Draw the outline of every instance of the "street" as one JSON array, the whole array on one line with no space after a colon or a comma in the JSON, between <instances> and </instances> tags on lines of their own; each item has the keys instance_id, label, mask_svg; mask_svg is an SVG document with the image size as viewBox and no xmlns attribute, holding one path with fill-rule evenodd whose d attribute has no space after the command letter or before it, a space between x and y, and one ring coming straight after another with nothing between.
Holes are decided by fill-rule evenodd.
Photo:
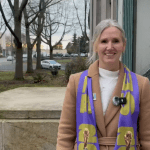
<instances>
[{"instance_id":1,"label":"street","mask_svg":"<svg viewBox=\"0 0 150 150\"><path fill-rule=\"evenodd\" d=\"M16 60L13 60L13 62L11 61L7 61L7 58L0 58L0 71L15 71L15 66ZM26 71L27 69L27 63L25 62L23 62L23 71ZM61 69L61 70L65 70L65 65L62 64ZM36 67L36 64L33 64L33 69L37 68Z\"/></svg>"}]
</instances>

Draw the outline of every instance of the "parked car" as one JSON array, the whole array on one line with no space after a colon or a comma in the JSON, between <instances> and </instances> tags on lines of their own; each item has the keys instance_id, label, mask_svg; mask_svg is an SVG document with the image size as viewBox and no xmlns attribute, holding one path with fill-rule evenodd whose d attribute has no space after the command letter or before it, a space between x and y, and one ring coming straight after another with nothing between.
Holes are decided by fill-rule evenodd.
<instances>
[{"instance_id":1,"label":"parked car","mask_svg":"<svg viewBox=\"0 0 150 150\"><path fill-rule=\"evenodd\" d=\"M7 59L7 61L11 61L15 59L14 58L13 56L8 56Z\"/></svg>"},{"instance_id":2,"label":"parked car","mask_svg":"<svg viewBox=\"0 0 150 150\"><path fill-rule=\"evenodd\" d=\"M60 53L55 53L57 54L53 54L53 57L62 57L64 55Z\"/></svg>"},{"instance_id":3,"label":"parked car","mask_svg":"<svg viewBox=\"0 0 150 150\"><path fill-rule=\"evenodd\" d=\"M86 55L83 53L80 54L81 57L85 57Z\"/></svg>"},{"instance_id":4,"label":"parked car","mask_svg":"<svg viewBox=\"0 0 150 150\"><path fill-rule=\"evenodd\" d=\"M70 56L67 52L65 55L64 53L62 57L70 57Z\"/></svg>"},{"instance_id":5,"label":"parked car","mask_svg":"<svg viewBox=\"0 0 150 150\"><path fill-rule=\"evenodd\" d=\"M59 69L60 71L61 67L61 64L53 60L45 60L41 61L41 67L47 69L51 69L49 70L54 69Z\"/></svg>"},{"instance_id":6,"label":"parked car","mask_svg":"<svg viewBox=\"0 0 150 150\"><path fill-rule=\"evenodd\" d=\"M74 57L78 57L78 54L76 54L72 53L71 56Z\"/></svg>"}]
</instances>

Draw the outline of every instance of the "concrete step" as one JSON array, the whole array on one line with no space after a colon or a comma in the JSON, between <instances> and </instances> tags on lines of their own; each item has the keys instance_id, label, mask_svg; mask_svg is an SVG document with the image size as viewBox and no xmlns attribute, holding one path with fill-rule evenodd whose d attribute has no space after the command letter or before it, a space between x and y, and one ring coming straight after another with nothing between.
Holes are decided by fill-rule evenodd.
<instances>
[{"instance_id":1,"label":"concrete step","mask_svg":"<svg viewBox=\"0 0 150 150\"><path fill-rule=\"evenodd\" d=\"M61 113L63 103L66 89L66 87L53 87L55 88L44 87L38 88L40 87L21 87L23 88L18 88L0 93L0 150L52 150L56 150L57 136L58 128L59 124L59 120Z\"/></svg>"},{"instance_id":2,"label":"concrete step","mask_svg":"<svg viewBox=\"0 0 150 150\"><path fill-rule=\"evenodd\" d=\"M58 128L59 124L59 120L53 119L55 120L45 119L39 119L35 120L29 119L28 120L24 119L17 120L17 119L12 120L8 119L4 119L0 120L0 150L56 150L57 136Z\"/></svg>"}]
</instances>

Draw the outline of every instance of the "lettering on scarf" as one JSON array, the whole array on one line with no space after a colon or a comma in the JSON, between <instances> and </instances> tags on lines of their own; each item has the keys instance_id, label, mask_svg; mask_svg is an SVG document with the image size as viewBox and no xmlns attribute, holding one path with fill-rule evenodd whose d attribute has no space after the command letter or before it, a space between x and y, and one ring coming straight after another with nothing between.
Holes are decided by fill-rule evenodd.
<instances>
[{"instance_id":1,"label":"lettering on scarf","mask_svg":"<svg viewBox=\"0 0 150 150\"><path fill-rule=\"evenodd\" d=\"M82 94L80 108L80 113L84 113L87 112L87 103L88 105L88 114L92 114L91 106L90 103L89 98L87 94Z\"/></svg>"},{"instance_id":2,"label":"lettering on scarf","mask_svg":"<svg viewBox=\"0 0 150 150\"><path fill-rule=\"evenodd\" d=\"M88 111L88 113L88 114L92 114L91 105L90 106L89 96L87 94L83 94L86 92L87 84L87 76L85 76L84 81L82 92L81 102L80 107L80 113L84 113ZM87 109L87 104L88 106L88 110Z\"/></svg>"},{"instance_id":3,"label":"lettering on scarf","mask_svg":"<svg viewBox=\"0 0 150 150\"><path fill-rule=\"evenodd\" d=\"M79 134L79 140L80 142L84 142L84 132L86 128L89 130L89 137L87 141L89 143L97 143L96 133L96 129L94 125L88 124L81 124L79 127L79 131L80 129ZM91 148L93 150L97 150L96 146L92 144L87 144L87 148L90 150ZM79 146L79 150L83 150L84 146L84 143L80 143Z\"/></svg>"},{"instance_id":4,"label":"lettering on scarf","mask_svg":"<svg viewBox=\"0 0 150 150\"><path fill-rule=\"evenodd\" d=\"M133 91L132 77L131 76L130 71L127 67L126 70L129 72L127 73L129 74L125 73L123 83L123 90L126 91L128 90ZM128 79L127 77L128 76ZM129 80L129 81L128 82L128 80Z\"/></svg>"},{"instance_id":5,"label":"lettering on scarf","mask_svg":"<svg viewBox=\"0 0 150 150\"><path fill-rule=\"evenodd\" d=\"M83 93L85 93L87 86L87 76L85 76L84 81L82 92Z\"/></svg>"},{"instance_id":6,"label":"lettering on scarf","mask_svg":"<svg viewBox=\"0 0 150 150\"><path fill-rule=\"evenodd\" d=\"M80 81L78 87L76 108L77 122L76 128L77 132L77 150L83 150L84 148L90 150L100 150L98 140L96 122L94 106L93 100L92 85L92 79L89 77L87 77L88 73L88 69L81 74ZM139 112L139 95L138 82L135 74L129 70L125 65L124 67L124 76L121 97L126 97L127 101L127 103L126 104L121 106L121 108L119 118L117 136L116 142L114 150L126 150L127 143L126 142L124 138L124 137L129 131L132 133L132 137L130 142L130 150L135 150L137 141L136 142L137 130L137 120ZM84 132L87 130L89 132Z\"/></svg>"},{"instance_id":7,"label":"lettering on scarf","mask_svg":"<svg viewBox=\"0 0 150 150\"><path fill-rule=\"evenodd\" d=\"M123 115L128 115L130 110L130 105L131 107L131 114L133 114L135 110L135 102L134 98L130 92L127 92L126 96L127 102L124 107L122 105L121 108L120 113ZM124 93L123 94L122 92L121 97L124 97Z\"/></svg>"},{"instance_id":8,"label":"lettering on scarf","mask_svg":"<svg viewBox=\"0 0 150 150\"><path fill-rule=\"evenodd\" d=\"M134 114L135 110L135 97L132 95L134 91L133 87L133 83L131 74L129 69L125 66L125 72L124 76L123 85L121 96L122 97L126 97L127 101L128 102L124 105L121 105L120 116L121 117L125 116L127 117L126 119L133 114ZM126 136L126 133L130 131L132 134L131 142L130 145L131 145L130 150L135 150L135 136L137 135L134 135L134 127L128 126L129 125L125 126L120 126L119 124L118 129L117 144L118 146L117 150L126 150L126 143L124 137L125 134Z\"/></svg>"},{"instance_id":9,"label":"lettering on scarf","mask_svg":"<svg viewBox=\"0 0 150 150\"><path fill-rule=\"evenodd\" d=\"M122 107L120 111L121 114L124 115L128 115L130 110L130 106L131 108L131 114L133 114L135 110L135 100L132 94L131 93L133 90L132 78L129 70L127 69L129 68L126 68L128 72L128 75L127 74L126 72L125 74L123 84L123 91L128 91L125 96L123 92L121 95L121 97L126 97L127 101L127 104L123 107L124 106L120 106ZM128 78L126 77L128 76Z\"/></svg>"}]
</instances>

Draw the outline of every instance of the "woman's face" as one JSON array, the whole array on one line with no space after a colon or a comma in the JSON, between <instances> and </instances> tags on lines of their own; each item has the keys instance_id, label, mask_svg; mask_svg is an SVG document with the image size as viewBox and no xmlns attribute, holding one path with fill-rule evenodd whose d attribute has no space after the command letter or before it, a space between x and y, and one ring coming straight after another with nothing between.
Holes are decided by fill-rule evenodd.
<instances>
[{"instance_id":1,"label":"woman's face","mask_svg":"<svg viewBox=\"0 0 150 150\"><path fill-rule=\"evenodd\" d=\"M119 59L123 51L124 53L125 49L126 44L123 42L122 38L122 34L120 30L118 28L114 27L108 27L103 31L97 44L96 51L98 53L99 57L99 67L106 69L108 69L113 66L113 70L116 70L120 68L114 68L114 66L118 67L119 65Z\"/></svg>"}]
</instances>

